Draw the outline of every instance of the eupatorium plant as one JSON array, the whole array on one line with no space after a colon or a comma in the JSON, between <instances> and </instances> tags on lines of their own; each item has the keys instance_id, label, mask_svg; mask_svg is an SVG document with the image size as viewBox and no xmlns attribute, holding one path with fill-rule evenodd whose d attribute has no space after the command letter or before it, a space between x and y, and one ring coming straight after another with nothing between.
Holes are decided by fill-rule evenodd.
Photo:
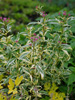
<instances>
[{"instance_id":1,"label":"eupatorium plant","mask_svg":"<svg viewBox=\"0 0 75 100\"><path fill-rule=\"evenodd\" d=\"M64 100L64 98L68 98L66 100L68 99L69 93L68 95L69 90L65 93L58 93L60 92L57 86L61 84L62 82L62 80L68 79L68 77L71 73L71 72L68 67L65 67L65 63L70 60L70 53L72 49L68 42L69 41L69 37L72 37L73 36L71 31L70 29L70 25L68 24L68 20L72 20L72 16L68 18L65 13L67 12L64 12L63 15L65 16L59 16L58 18L52 19L47 19L47 15L45 12L41 11L41 7L37 7L36 10L41 16L40 20L37 22L32 22L27 25L26 28L25 32L18 33L17 36L9 35L8 34L8 33L10 29L7 26L9 25L4 21L0 23L4 26L2 26L0 31L2 35L1 34L0 43L0 73L1 77L0 84L1 89L0 91L1 93L5 93L8 92L7 98L13 98L9 100L16 100L16 99L21 100L43 100L41 99L46 100L43 98L47 96L48 100L55 100L59 99ZM58 25L59 29L58 31L53 31L53 27L55 26ZM24 37L26 40L25 44L21 43L21 37ZM48 84L50 88L47 87ZM0 19L2 20L1 16ZM58 90L58 92L55 91ZM1 94L0 95L4 95L3 96L5 95ZM18 81L19 83L16 82ZM9 86L8 84L9 82Z\"/></svg>"}]
</instances>

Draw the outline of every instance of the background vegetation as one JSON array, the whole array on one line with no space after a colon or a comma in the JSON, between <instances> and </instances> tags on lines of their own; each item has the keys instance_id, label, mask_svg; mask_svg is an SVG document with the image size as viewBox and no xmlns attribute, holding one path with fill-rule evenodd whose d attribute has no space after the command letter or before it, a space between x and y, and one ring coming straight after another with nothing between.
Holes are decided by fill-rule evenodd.
<instances>
[{"instance_id":1,"label":"background vegetation","mask_svg":"<svg viewBox=\"0 0 75 100\"><path fill-rule=\"evenodd\" d=\"M26 28L24 28L27 23L31 21L33 21L40 15L37 15L35 11L35 7L38 5L43 6L43 10L48 14L50 14L50 16L54 13L58 12L60 10L64 8L62 7L67 7L67 10L73 10L71 11L75 12L74 4L75 4L73 0L67 1L68 0L61 1L63 0L58 0L58 2L55 0L51 0L51 2L48 2L48 0L47 1L45 0L36 0L38 1L34 0L1 0L0 3L0 16L5 17L11 17L9 18L13 19L13 23L14 23L16 27L13 26L13 33L16 34L16 32L21 31L22 31Z\"/></svg>"}]
</instances>

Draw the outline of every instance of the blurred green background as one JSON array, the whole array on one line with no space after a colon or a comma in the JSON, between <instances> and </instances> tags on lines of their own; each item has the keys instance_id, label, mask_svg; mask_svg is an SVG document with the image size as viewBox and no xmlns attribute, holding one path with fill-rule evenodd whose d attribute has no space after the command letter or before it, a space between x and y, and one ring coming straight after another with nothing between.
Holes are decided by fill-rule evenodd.
<instances>
[{"instance_id":1,"label":"blurred green background","mask_svg":"<svg viewBox=\"0 0 75 100\"><path fill-rule=\"evenodd\" d=\"M44 11L50 16L57 12L58 12L63 9L67 9L65 10L70 11L73 13L71 14L75 13L75 7L74 9L75 1L75 0L0 0L0 18L1 16L4 17L8 17L6 18L10 17L8 18L13 19L13 21L16 27L13 26L13 32L14 34L18 32L19 31L24 31L25 27L25 25L31 21L35 21L39 16L35 11L35 7L41 5L39 6L43 6L43 11Z\"/></svg>"}]
</instances>

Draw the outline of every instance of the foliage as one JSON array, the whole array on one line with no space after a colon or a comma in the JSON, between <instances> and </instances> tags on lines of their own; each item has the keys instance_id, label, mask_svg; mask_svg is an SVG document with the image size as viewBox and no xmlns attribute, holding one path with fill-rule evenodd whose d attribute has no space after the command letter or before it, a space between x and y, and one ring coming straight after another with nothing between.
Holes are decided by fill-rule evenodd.
<instances>
[{"instance_id":1,"label":"foliage","mask_svg":"<svg viewBox=\"0 0 75 100\"><path fill-rule=\"evenodd\" d=\"M59 88L53 83L51 87L49 83L45 83L44 88L45 86L45 89L48 93L51 99L49 100L64 100L65 96L65 94L63 93L59 93L55 91Z\"/></svg>"},{"instance_id":2,"label":"foliage","mask_svg":"<svg viewBox=\"0 0 75 100\"><path fill-rule=\"evenodd\" d=\"M47 18L47 14L45 12L41 11L41 7L37 5L36 9L37 13L41 16L39 21L29 23L26 27L26 30L23 32L21 32L14 36L15 35L11 34L11 26L12 20L7 18L4 18L0 17L0 77L0 96L5 96L3 97L5 98L1 97L1 100L7 100L5 99L14 100L45 100L44 98L48 99L49 100L53 99L54 100L64 100L64 98L67 100L70 98L71 97L69 97L72 92L74 93L74 83L75 81L73 77L75 76L74 73L75 73L74 68L75 67L74 60L74 46L73 42L75 42L75 38L70 25L69 21L74 21L75 19L75 17L74 17L66 12L67 11L60 12L56 18ZM63 81L65 86L63 86ZM69 64L70 62L71 66ZM63 89L60 88L64 87L63 88Z\"/></svg>"},{"instance_id":3,"label":"foliage","mask_svg":"<svg viewBox=\"0 0 75 100\"><path fill-rule=\"evenodd\" d=\"M14 85L14 84L11 78L9 79L9 83L8 87L9 89L8 94L12 93L12 91L14 95L15 94L17 93L17 89L16 87L13 91ZM23 78L23 76L19 77L21 78L17 77L15 81L15 85L18 86L21 82Z\"/></svg>"},{"instance_id":4,"label":"foliage","mask_svg":"<svg viewBox=\"0 0 75 100\"><path fill-rule=\"evenodd\" d=\"M19 31L25 30L25 24L30 23L28 22L33 21L40 15L37 15L34 9L37 5L45 6L43 8L48 14L50 12L51 13L55 12L61 9L63 7L59 7L54 5L55 6L51 5L53 6L47 5L44 3L39 2L35 0L34 1L32 0L1 0L0 3L0 16L5 17L9 17L14 20L14 24L15 24L13 27L13 33L16 33L17 31L21 32ZM20 24L21 22L21 26ZM15 26L17 27L14 27Z\"/></svg>"},{"instance_id":5,"label":"foliage","mask_svg":"<svg viewBox=\"0 0 75 100\"><path fill-rule=\"evenodd\" d=\"M75 1L73 0L62 0L64 1L60 0L56 1L57 0L38 0L36 1L46 2L48 5L48 3L53 4L55 4L59 6L61 5L62 6L63 4L64 8L66 6L70 8L74 8L74 5Z\"/></svg>"}]
</instances>

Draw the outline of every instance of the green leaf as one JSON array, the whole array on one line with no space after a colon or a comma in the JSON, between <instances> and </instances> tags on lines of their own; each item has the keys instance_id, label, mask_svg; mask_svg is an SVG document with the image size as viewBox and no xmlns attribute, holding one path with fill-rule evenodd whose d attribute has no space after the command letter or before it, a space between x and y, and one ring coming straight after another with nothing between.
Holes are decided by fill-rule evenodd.
<instances>
[{"instance_id":1,"label":"green leaf","mask_svg":"<svg viewBox=\"0 0 75 100\"><path fill-rule=\"evenodd\" d=\"M2 84L7 84L9 80L9 78L13 78L15 76L12 75L8 76L9 77L2 79L4 80Z\"/></svg>"},{"instance_id":2,"label":"green leaf","mask_svg":"<svg viewBox=\"0 0 75 100\"><path fill-rule=\"evenodd\" d=\"M70 58L70 56L66 50L62 50L68 57L68 61Z\"/></svg>"},{"instance_id":3,"label":"green leaf","mask_svg":"<svg viewBox=\"0 0 75 100\"><path fill-rule=\"evenodd\" d=\"M71 46L74 50L75 47L75 41L71 43Z\"/></svg>"},{"instance_id":4,"label":"green leaf","mask_svg":"<svg viewBox=\"0 0 75 100\"><path fill-rule=\"evenodd\" d=\"M31 22L27 25L34 24L38 24L38 22Z\"/></svg>"},{"instance_id":5,"label":"green leaf","mask_svg":"<svg viewBox=\"0 0 75 100\"><path fill-rule=\"evenodd\" d=\"M2 55L0 55L0 59L4 59L4 56Z\"/></svg>"},{"instance_id":6,"label":"green leaf","mask_svg":"<svg viewBox=\"0 0 75 100\"><path fill-rule=\"evenodd\" d=\"M4 72L6 70L2 67L0 67L0 72Z\"/></svg>"},{"instance_id":7,"label":"green leaf","mask_svg":"<svg viewBox=\"0 0 75 100\"><path fill-rule=\"evenodd\" d=\"M66 49L64 50L68 49L72 50L71 46L67 44L63 44L63 49Z\"/></svg>"},{"instance_id":8,"label":"green leaf","mask_svg":"<svg viewBox=\"0 0 75 100\"><path fill-rule=\"evenodd\" d=\"M0 24L4 25L3 21L2 23L1 21Z\"/></svg>"},{"instance_id":9,"label":"green leaf","mask_svg":"<svg viewBox=\"0 0 75 100\"><path fill-rule=\"evenodd\" d=\"M73 72L75 72L75 67L69 67L69 69Z\"/></svg>"},{"instance_id":10,"label":"green leaf","mask_svg":"<svg viewBox=\"0 0 75 100\"><path fill-rule=\"evenodd\" d=\"M49 100L50 98L46 96L45 98L39 99L42 100Z\"/></svg>"},{"instance_id":11,"label":"green leaf","mask_svg":"<svg viewBox=\"0 0 75 100\"><path fill-rule=\"evenodd\" d=\"M7 64L7 67L9 67L9 65L13 64L15 60L14 58L13 58L9 60Z\"/></svg>"},{"instance_id":12,"label":"green leaf","mask_svg":"<svg viewBox=\"0 0 75 100\"><path fill-rule=\"evenodd\" d=\"M41 75L42 80L44 77L44 72L40 66L38 65L36 65L36 68Z\"/></svg>"},{"instance_id":13,"label":"green leaf","mask_svg":"<svg viewBox=\"0 0 75 100\"><path fill-rule=\"evenodd\" d=\"M73 73L69 76L68 85L69 85L73 83L74 81L75 83L75 73Z\"/></svg>"},{"instance_id":14,"label":"green leaf","mask_svg":"<svg viewBox=\"0 0 75 100\"><path fill-rule=\"evenodd\" d=\"M25 51L27 52L23 52L19 58L20 59L22 60L24 57L30 53L30 51Z\"/></svg>"},{"instance_id":15,"label":"green leaf","mask_svg":"<svg viewBox=\"0 0 75 100\"><path fill-rule=\"evenodd\" d=\"M22 69L23 71L24 72L30 76L31 82L32 80L32 75L24 68Z\"/></svg>"}]
</instances>

